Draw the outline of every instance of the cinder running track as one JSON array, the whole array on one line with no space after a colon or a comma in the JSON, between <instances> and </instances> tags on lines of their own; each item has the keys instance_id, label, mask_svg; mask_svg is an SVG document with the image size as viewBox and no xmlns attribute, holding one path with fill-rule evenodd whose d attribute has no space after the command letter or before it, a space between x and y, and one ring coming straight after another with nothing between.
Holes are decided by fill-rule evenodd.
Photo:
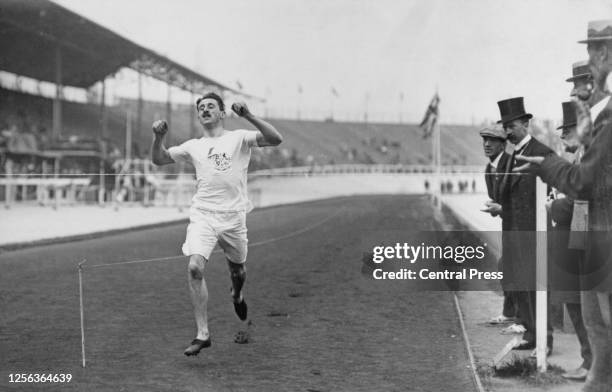
<instances>
[{"instance_id":1,"label":"cinder running track","mask_svg":"<svg viewBox=\"0 0 612 392\"><path fill-rule=\"evenodd\" d=\"M88 265L179 255L186 225L176 225L83 241L32 248L0 254L0 390L165 391L396 391L458 392L475 390L451 293L407 291L406 282L374 281L362 273L363 235L366 230L406 229L404 241L416 240L419 231L434 229L432 212L425 198L414 196L375 196L337 199L259 210L248 215L250 244L281 237L285 238L249 248L246 296L253 325L250 345L234 344L233 335L241 327L230 302L230 282L224 258L216 253L208 264L206 274L210 295L209 317L213 346L188 359L182 352L196 333L187 287L186 258L168 261L84 269L88 368L81 368L77 263L85 257ZM10 373L72 373L70 384L8 384ZM286 239L287 235L313 225L338 212L336 216L314 229Z\"/></svg>"}]
</instances>

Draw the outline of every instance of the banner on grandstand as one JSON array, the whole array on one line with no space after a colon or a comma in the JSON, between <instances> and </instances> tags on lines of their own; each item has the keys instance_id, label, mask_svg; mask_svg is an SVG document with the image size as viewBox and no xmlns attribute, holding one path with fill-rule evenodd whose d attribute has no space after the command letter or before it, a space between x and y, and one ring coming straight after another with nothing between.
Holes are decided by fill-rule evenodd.
<instances>
[{"instance_id":1,"label":"banner on grandstand","mask_svg":"<svg viewBox=\"0 0 612 392\"><path fill-rule=\"evenodd\" d=\"M423 138L427 138L431 136L433 132L435 126L438 120L438 108L440 100L437 92L432 99L427 109L423 119L419 126L423 131Z\"/></svg>"}]
</instances>

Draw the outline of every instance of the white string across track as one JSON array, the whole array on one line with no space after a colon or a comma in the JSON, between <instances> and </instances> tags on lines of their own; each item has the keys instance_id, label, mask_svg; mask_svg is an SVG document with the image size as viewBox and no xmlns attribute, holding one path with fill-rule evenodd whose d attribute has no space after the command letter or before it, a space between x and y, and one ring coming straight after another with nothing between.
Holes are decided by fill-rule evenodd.
<instances>
[{"instance_id":1,"label":"white string across track","mask_svg":"<svg viewBox=\"0 0 612 392\"><path fill-rule=\"evenodd\" d=\"M186 257L183 255L175 255L166 257L135 260L113 263L96 264L84 267L86 261L85 259L80 262L77 267L78 271L79 291L81 341L82 367L86 368L85 341L84 312L83 297L83 269L92 269L104 267L143 263L167 261L173 260ZM301 229L287 234L256 242L249 244L249 247L261 246L296 236L312 230L339 215L344 210L341 208L334 213L312 224ZM212 253L220 253L219 249Z\"/></svg>"}]
</instances>

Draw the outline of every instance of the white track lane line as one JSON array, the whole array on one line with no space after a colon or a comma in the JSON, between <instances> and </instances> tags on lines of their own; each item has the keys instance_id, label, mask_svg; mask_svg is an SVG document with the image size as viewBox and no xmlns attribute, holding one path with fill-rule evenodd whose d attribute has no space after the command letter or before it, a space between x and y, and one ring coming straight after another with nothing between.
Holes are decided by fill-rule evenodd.
<instances>
[{"instance_id":1,"label":"white track lane line","mask_svg":"<svg viewBox=\"0 0 612 392\"><path fill-rule=\"evenodd\" d=\"M486 392L483 386L479 375L478 374L473 353L465 325L462 313L457 295L453 293L454 300L462 331L464 342L466 347L472 373L474 382L479 392Z\"/></svg>"}]
</instances>

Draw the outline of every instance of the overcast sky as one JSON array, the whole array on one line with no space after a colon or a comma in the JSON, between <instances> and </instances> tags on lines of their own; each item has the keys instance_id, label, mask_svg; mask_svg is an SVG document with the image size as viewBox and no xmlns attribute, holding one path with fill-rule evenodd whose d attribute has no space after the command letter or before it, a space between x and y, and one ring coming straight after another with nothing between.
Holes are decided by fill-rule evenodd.
<instances>
[{"instance_id":1,"label":"overcast sky","mask_svg":"<svg viewBox=\"0 0 612 392\"><path fill-rule=\"evenodd\" d=\"M333 108L337 117L362 118L367 103L370 119L398 120L400 113L400 93L404 95L401 111L404 120L419 122L437 86L441 99L441 115L443 123L466 123L498 118L497 100L524 95L527 109L539 118L561 119L561 102L568 99L570 85L564 81L571 74L571 63L587 58L586 47L575 42L585 37L589 20L612 18L612 1L608 0L422 0L174 0L170 1L152 0L55 0L60 4L136 42L234 88L238 79L246 92L267 98L271 111L293 116L298 106L298 85L303 87L301 102L302 113L323 116ZM340 95L334 99L331 92L332 86Z\"/></svg>"}]
</instances>

